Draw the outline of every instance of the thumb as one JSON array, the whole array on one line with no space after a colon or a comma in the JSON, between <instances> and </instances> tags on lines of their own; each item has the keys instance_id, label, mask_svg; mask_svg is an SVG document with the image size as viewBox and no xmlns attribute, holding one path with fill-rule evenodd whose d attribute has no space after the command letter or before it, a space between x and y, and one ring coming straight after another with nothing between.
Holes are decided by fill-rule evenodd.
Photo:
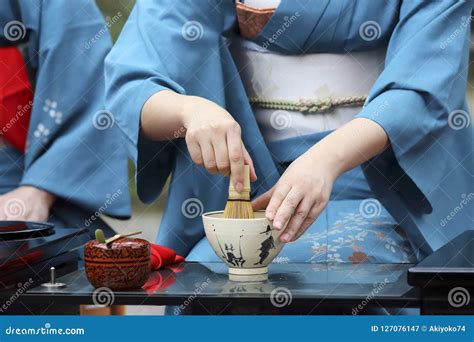
<instances>
[{"instance_id":1,"label":"thumb","mask_svg":"<svg viewBox=\"0 0 474 342\"><path fill-rule=\"evenodd\" d=\"M274 189L274 187L272 187L272 188L263 194L258 197L252 202L252 206L253 210L261 210L266 209L267 206L272 196Z\"/></svg>"}]
</instances>

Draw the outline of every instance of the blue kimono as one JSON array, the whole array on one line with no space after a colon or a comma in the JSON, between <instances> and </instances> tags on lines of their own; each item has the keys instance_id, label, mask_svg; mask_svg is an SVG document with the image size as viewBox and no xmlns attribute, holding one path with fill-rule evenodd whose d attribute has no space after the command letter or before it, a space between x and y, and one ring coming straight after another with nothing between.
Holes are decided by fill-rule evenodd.
<instances>
[{"instance_id":1,"label":"blue kimono","mask_svg":"<svg viewBox=\"0 0 474 342\"><path fill-rule=\"evenodd\" d=\"M264 48L284 54L321 53L344 53L387 47L387 53L384 70L371 90L367 101L357 117L373 120L384 128L390 141L390 149L343 176L336 183L328 207L300 240L285 247L280 256L286 261L320 261L319 253L324 254L326 260L359 262L370 261L370 253L360 253L364 239L371 237L371 251L378 249L373 262L408 262L432 252L466 229L472 229L473 190L472 129L465 99L472 1L444 1L398 0L376 1L283 0L268 23L254 41ZM116 115L117 123L126 137L130 154L137 165L138 194L143 201L150 202L158 197L167 179L171 175L167 207L161 223L158 242L167 245L194 260L207 260L212 257L204 237L200 213L223 209L227 196L228 178L212 176L191 161L184 139L155 143L140 135L140 112L148 97L167 88L182 94L201 96L215 102L231 113L242 129L242 138L253 159L258 179L253 186L252 196L257 196L273 186L280 176L279 166L292 161L322 138L321 134L293 138L266 145L262 137L228 46L238 34L234 1L138 1L118 41L106 59L107 108ZM354 189L344 191L349 183ZM405 246L405 233L410 246ZM400 226L404 232L395 233Z\"/></svg>"},{"instance_id":2,"label":"blue kimono","mask_svg":"<svg viewBox=\"0 0 474 342\"><path fill-rule=\"evenodd\" d=\"M112 113L104 110L104 94L103 62L112 45L105 22L94 2L86 0L54 0L3 0L0 5L0 46L18 46L23 52L24 58L34 90L34 96L26 149L24 155L3 142L0 148L0 195L20 186L30 185L47 191L59 197L52 211L60 225L83 227L96 225L102 213L123 218L130 216L128 184L127 157L122 148L123 142Z\"/></svg>"}]
</instances>

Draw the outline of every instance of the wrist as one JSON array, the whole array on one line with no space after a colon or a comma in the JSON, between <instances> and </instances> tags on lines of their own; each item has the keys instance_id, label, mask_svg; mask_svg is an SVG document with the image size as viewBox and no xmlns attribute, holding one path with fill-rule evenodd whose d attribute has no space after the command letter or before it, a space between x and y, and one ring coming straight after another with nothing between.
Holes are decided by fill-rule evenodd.
<instances>
[{"instance_id":1,"label":"wrist","mask_svg":"<svg viewBox=\"0 0 474 342\"><path fill-rule=\"evenodd\" d=\"M32 186L23 186L28 192L32 197L42 202L48 206L48 208L52 206L56 198L57 197L53 194L49 192L39 188Z\"/></svg>"},{"instance_id":2,"label":"wrist","mask_svg":"<svg viewBox=\"0 0 474 342\"><path fill-rule=\"evenodd\" d=\"M190 118L196 111L196 97L192 96L176 94L180 98L177 98L177 102L180 103L178 113L179 121L182 127L187 128L189 124Z\"/></svg>"},{"instance_id":3,"label":"wrist","mask_svg":"<svg viewBox=\"0 0 474 342\"><path fill-rule=\"evenodd\" d=\"M346 171L344 164L344 158L338 149L333 149L329 150L322 146L316 143L308 152L310 159L315 163L319 169L323 169L329 176L334 182L340 175Z\"/></svg>"}]
</instances>

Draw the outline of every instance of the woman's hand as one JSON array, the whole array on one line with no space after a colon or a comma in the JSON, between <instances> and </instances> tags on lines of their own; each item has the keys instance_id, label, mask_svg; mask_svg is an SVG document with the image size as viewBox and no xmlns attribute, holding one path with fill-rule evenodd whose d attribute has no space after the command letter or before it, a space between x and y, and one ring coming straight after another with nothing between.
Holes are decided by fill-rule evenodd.
<instances>
[{"instance_id":1,"label":"woman's hand","mask_svg":"<svg viewBox=\"0 0 474 342\"><path fill-rule=\"evenodd\" d=\"M16 220L39 221L47 221L48 219L50 210L55 199L55 196L43 190L30 186L21 186L10 192L0 196L0 220Z\"/></svg>"},{"instance_id":2,"label":"woman's hand","mask_svg":"<svg viewBox=\"0 0 474 342\"><path fill-rule=\"evenodd\" d=\"M181 137L185 138L191 158L196 164L204 166L211 174L219 173L223 175L233 174L234 186L238 192L242 190L244 181L244 164L248 164L250 168L250 180L255 182L256 178L252 160L241 139L241 130L239 125L227 111L211 101L200 97L183 95L168 91L160 91L149 99L143 107L141 119L141 127L146 136L156 140L168 140Z\"/></svg>"},{"instance_id":3,"label":"woman's hand","mask_svg":"<svg viewBox=\"0 0 474 342\"><path fill-rule=\"evenodd\" d=\"M254 210L266 209L265 213L268 220L273 221L273 227L278 230L284 229L280 237L282 242L290 242L299 238L305 231L317 218L326 206L328 202L334 181L337 177L337 173L330 163L326 163L324 159L318 157L317 151L310 150L293 162L283 174L275 186L265 193L256 199L253 203Z\"/></svg>"},{"instance_id":4,"label":"woman's hand","mask_svg":"<svg viewBox=\"0 0 474 342\"><path fill-rule=\"evenodd\" d=\"M327 204L334 182L342 173L355 167L370 159L383 151L389 144L388 138L383 128L373 121L363 118L356 118L327 136L291 164L274 187L253 202L254 210L266 208L266 217L273 222L274 229L284 229L280 238L283 242L293 241L300 237L311 224L315 221Z\"/></svg>"}]
</instances>

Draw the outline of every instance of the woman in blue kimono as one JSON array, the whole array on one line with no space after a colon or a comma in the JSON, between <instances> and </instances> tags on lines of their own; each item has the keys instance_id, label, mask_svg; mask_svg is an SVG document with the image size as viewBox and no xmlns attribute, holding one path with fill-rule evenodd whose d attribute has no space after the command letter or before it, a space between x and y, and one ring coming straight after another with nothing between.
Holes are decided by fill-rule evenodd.
<instances>
[{"instance_id":1,"label":"woman in blue kimono","mask_svg":"<svg viewBox=\"0 0 474 342\"><path fill-rule=\"evenodd\" d=\"M104 110L104 81L102 75L103 61L111 46L106 24L93 1L83 0L67 1L19 0L4 0L0 5L0 49L16 48L20 51L28 76L22 83L30 82L34 94L31 103L21 103L21 95L30 85L18 88L9 87L9 81L1 85L3 91L11 90L2 98L17 102L18 112L2 111L1 115L7 116L8 127L1 127L3 133L0 137L0 220L21 220L50 221L62 227L91 227L104 225L99 216L103 213L118 217L127 217L130 212L128 193L127 160L121 148L121 140L112 115ZM10 143L23 132L27 142L21 141L17 145ZM7 135L9 129L15 129L18 133L9 139ZM29 122L24 121L27 112L31 111ZM6 70L13 66L1 65ZM20 113L22 107L25 111Z\"/></svg>"},{"instance_id":2,"label":"woman in blue kimono","mask_svg":"<svg viewBox=\"0 0 474 342\"><path fill-rule=\"evenodd\" d=\"M171 173L168 203L160 227L158 242L174 248L190 260L207 261L218 260L205 240L200 216L201 212L223 209L227 196L228 172L236 174L235 188L241 187L244 162L250 165L255 209L266 209L266 215L276 229L283 229L281 240L288 243L280 254L280 262L414 262L442 246L464 230L471 229L473 187L472 130L465 100L472 2L468 1L310 1L202 1L163 1L138 1L118 41L106 59L106 82L108 109L115 114L137 167L138 194L143 201L150 202L157 198ZM452 210L461 205L465 208L450 216Z\"/></svg>"}]
</instances>

